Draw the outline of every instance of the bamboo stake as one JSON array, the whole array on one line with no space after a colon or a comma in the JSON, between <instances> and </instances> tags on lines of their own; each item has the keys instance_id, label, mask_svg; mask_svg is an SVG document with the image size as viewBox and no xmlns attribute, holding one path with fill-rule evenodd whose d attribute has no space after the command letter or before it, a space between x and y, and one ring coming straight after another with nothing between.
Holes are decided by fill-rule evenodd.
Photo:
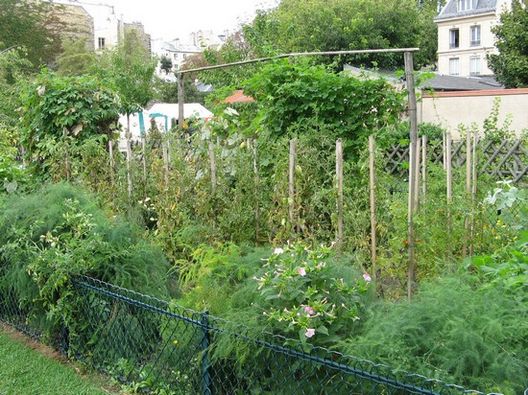
<instances>
[{"instance_id":1,"label":"bamboo stake","mask_svg":"<svg viewBox=\"0 0 528 395\"><path fill-rule=\"evenodd\" d=\"M426 202L425 201L425 198L427 190L427 184L426 186L427 178L427 145L428 141L427 136L423 136L422 139L422 201Z\"/></svg>"},{"instance_id":2,"label":"bamboo stake","mask_svg":"<svg viewBox=\"0 0 528 395\"><path fill-rule=\"evenodd\" d=\"M376 184L375 161L375 138L372 134L369 138L369 171L370 193L370 210L371 232L371 271L373 279L375 280L377 276L377 243L376 230L377 226L376 211Z\"/></svg>"},{"instance_id":3,"label":"bamboo stake","mask_svg":"<svg viewBox=\"0 0 528 395\"><path fill-rule=\"evenodd\" d=\"M416 280L415 238L414 221L414 215L415 211L414 202L414 191L416 174L414 162L417 155L417 106L413 70L414 70L413 61L413 56L412 52L404 52L405 69L406 85L408 93L408 112L410 124L410 154L409 177L409 197L408 220L408 253L409 257L407 289L409 301L411 298Z\"/></svg>"},{"instance_id":4,"label":"bamboo stake","mask_svg":"<svg viewBox=\"0 0 528 395\"><path fill-rule=\"evenodd\" d=\"M341 248L343 243L344 237L344 208L343 185L343 151L342 140L338 139L336 142L336 171L337 193L337 231L336 238L338 248Z\"/></svg>"},{"instance_id":5,"label":"bamboo stake","mask_svg":"<svg viewBox=\"0 0 528 395\"><path fill-rule=\"evenodd\" d=\"M217 180L216 173L217 175L216 162L214 148L213 144L209 142L208 150L210 163L210 167L211 185L212 194L216 194Z\"/></svg>"},{"instance_id":6,"label":"bamboo stake","mask_svg":"<svg viewBox=\"0 0 528 395\"><path fill-rule=\"evenodd\" d=\"M290 223L293 229L295 228L295 178L296 162L297 140L293 139L294 140L290 140L289 151L289 174L288 191L288 195L289 217Z\"/></svg>"}]
</instances>

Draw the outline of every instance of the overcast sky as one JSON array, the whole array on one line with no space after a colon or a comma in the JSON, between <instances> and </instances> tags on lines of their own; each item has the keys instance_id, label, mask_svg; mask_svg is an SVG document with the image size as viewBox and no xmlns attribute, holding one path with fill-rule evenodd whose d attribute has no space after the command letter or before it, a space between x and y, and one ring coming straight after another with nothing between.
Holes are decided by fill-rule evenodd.
<instances>
[{"instance_id":1,"label":"overcast sky","mask_svg":"<svg viewBox=\"0 0 528 395\"><path fill-rule=\"evenodd\" d=\"M139 21L144 23L147 33L151 33L152 39L170 39L183 36L193 31L211 29L216 32L236 28L240 20L246 20L254 15L257 9L267 7L277 3L277 0L99 0L89 0L94 3L98 2L115 5L117 14L123 14L126 21Z\"/></svg>"}]
</instances>

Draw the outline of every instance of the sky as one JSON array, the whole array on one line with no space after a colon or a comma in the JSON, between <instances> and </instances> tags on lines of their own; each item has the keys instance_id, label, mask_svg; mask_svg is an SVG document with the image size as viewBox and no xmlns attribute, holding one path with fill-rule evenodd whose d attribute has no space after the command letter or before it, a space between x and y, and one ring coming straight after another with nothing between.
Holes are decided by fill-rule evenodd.
<instances>
[{"instance_id":1,"label":"sky","mask_svg":"<svg viewBox=\"0 0 528 395\"><path fill-rule=\"evenodd\" d=\"M115 6L116 13L123 16L126 22L138 21L144 24L146 32L151 34L152 39L161 39L168 40L178 37L183 37L194 31L200 30L212 30L217 33L226 29L235 30L242 20L247 20L253 17L257 9L268 8L277 3L277 0L88 0L93 3L104 3Z\"/></svg>"}]
</instances>

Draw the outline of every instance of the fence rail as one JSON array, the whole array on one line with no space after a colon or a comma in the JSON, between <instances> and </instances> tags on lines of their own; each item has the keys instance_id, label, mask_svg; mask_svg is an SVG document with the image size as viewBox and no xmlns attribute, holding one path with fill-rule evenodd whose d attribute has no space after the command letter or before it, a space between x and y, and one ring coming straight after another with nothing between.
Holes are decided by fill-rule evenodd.
<instances>
[{"instance_id":1,"label":"fence rail","mask_svg":"<svg viewBox=\"0 0 528 395\"><path fill-rule=\"evenodd\" d=\"M387 366L318 348L308 353L297 348L283 345L286 339L279 337L253 337L241 326L234 327L219 318L180 307L159 299L144 295L87 277L81 277L73 281L73 291L79 302L75 309L78 316L77 324L63 329L51 340L54 346L71 357L111 376L124 383L131 383L146 393L161 389L170 394L378 394L441 394L482 393L419 375L392 369ZM12 294L0 295L0 320L38 338L39 332L33 325L33 317L27 314L27 307Z\"/></svg>"}]
</instances>

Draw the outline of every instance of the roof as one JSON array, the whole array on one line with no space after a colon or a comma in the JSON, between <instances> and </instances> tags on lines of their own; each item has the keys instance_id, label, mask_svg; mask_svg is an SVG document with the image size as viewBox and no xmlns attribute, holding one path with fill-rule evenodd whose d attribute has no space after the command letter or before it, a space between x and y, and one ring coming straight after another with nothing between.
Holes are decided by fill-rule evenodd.
<instances>
[{"instance_id":1,"label":"roof","mask_svg":"<svg viewBox=\"0 0 528 395\"><path fill-rule=\"evenodd\" d=\"M438 16L435 19L436 21L446 19L452 18L469 16L482 14L484 13L495 12L497 5L497 0L471 0L477 3L474 8L467 10L462 11L458 11L458 0L449 0L448 2L440 12Z\"/></svg>"},{"instance_id":2,"label":"roof","mask_svg":"<svg viewBox=\"0 0 528 395\"><path fill-rule=\"evenodd\" d=\"M248 103L255 102L255 100L253 97L247 96L244 94L243 90L236 90L231 96L227 97L224 101L224 103L230 104L239 103Z\"/></svg>"},{"instance_id":3,"label":"roof","mask_svg":"<svg viewBox=\"0 0 528 395\"><path fill-rule=\"evenodd\" d=\"M439 91L464 91L475 90L500 89L504 87L492 77L464 77L436 74L433 78L426 81L421 85L421 88Z\"/></svg>"}]
</instances>

